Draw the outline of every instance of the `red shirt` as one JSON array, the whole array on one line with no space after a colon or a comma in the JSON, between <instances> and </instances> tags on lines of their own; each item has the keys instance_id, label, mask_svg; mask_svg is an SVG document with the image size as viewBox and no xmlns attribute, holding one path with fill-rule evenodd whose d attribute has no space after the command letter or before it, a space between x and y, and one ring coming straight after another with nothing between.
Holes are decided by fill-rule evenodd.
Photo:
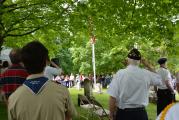
<instances>
[{"instance_id":1,"label":"red shirt","mask_svg":"<svg viewBox=\"0 0 179 120\"><path fill-rule=\"evenodd\" d=\"M10 67L0 75L0 85L2 85L2 90L8 98L10 95L11 93L12 95L12 91L13 92L21 85L22 85L28 75L27 71L19 64L14 64Z\"/></svg>"}]
</instances>

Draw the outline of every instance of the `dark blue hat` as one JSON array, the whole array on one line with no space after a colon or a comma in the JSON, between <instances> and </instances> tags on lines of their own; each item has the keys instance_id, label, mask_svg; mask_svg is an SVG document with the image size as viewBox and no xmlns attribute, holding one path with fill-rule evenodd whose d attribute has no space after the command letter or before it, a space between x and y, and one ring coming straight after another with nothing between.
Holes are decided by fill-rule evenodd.
<instances>
[{"instance_id":1,"label":"dark blue hat","mask_svg":"<svg viewBox=\"0 0 179 120\"><path fill-rule=\"evenodd\" d=\"M167 60L167 58L160 58L158 61L158 62L160 65L165 63Z\"/></svg>"},{"instance_id":2,"label":"dark blue hat","mask_svg":"<svg viewBox=\"0 0 179 120\"><path fill-rule=\"evenodd\" d=\"M134 48L129 52L128 57L128 58L136 60L140 60L141 59L141 55L139 51L137 50L139 49Z\"/></svg>"}]
</instances>

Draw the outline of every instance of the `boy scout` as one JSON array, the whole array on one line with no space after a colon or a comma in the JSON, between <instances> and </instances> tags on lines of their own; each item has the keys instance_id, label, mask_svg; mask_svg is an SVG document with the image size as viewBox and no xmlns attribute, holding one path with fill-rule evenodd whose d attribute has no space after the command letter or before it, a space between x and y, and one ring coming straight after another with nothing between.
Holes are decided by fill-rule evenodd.
<instances>
[{"instance_id":1,"label":"boy scout","mask_svg":"<svg viewBox=\"0 0 179 120\"><path fill-rule=\"evenodd\" d=\"M48 57L48 51L41 43L37 41L34 41L29 43L22 48L22 60L23 62L25 67L30 75L29 75L27 79L22 86L17 89L10 97L9 99L8 110L8 116L9 120L70 120L72 116L76 113L73 105L71 101L69 92L66 88L61 85L59 85L45 77L44 76L43 72L46 65L46 61Z\"/></svg>"}]
</instances>

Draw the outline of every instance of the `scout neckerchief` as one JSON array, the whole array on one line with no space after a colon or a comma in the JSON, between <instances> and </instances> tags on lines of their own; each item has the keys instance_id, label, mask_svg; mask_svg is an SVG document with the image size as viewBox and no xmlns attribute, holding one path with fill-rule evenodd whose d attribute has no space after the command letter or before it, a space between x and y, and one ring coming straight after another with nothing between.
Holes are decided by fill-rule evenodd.
<instances>
[{"instance_id":1,"label":"scout neckerchief","mask_svg":"<svg viewBox=\"0 0 179 120\"><path fill-rule=\"evenodd\" d=\"M37 77L39 78L30 79L26 80L23 84L25 86L34 94L38 94L43 88L47 82L48 80L48 78L44 77Z\"/></svg>"}]
</instances>

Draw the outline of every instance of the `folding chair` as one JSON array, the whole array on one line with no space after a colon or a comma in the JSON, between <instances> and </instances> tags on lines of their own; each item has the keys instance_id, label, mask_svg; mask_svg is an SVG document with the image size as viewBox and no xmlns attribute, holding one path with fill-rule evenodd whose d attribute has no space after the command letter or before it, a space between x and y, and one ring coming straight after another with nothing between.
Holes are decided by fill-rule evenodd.
<instances>
[{"instance_id":1,"label":"folding chair","mask_svg":"<svg viewBox=\"0 0 179 120\"><path fill-rule=\"evenodd\" d=\"M83 115L80 114L80 117L84 118L88 120L89 118L92 119L93 119L93 110L94 106L93 105L87 97L83 95L79 94L78 95L78 106L82 108L87 110L87 114Z\"/></svg>"},{"instance_id":2,"label":"folding chair","mask_svg":"<svg viewBox=\"0 0 179 120\"><path fill-rule=\"evenodd\" d=\"M110 120L109 115L109 110L105 109L104 108L97 100L93 99L90 100L93 105L94 112L93 110L93 112L97 115L100 120L103 120L104 118L108 118L106 119Z\"/></svg>"},{"instance_id":3,"label":"folding chair","mask_svg":"<svg viewBox=\"0 0 179 120\"><path fill-rule=\"evenodd\" d=\"M102 119L107 118L109 120L109 110L104 109L102 105L96 100L92 97L90 98L87 97L83 95L78 94L79 101L78 102L79 106L82 108L87 110L87 115L84 116L80 115L80 117L82 117L88 120L90 117L90 120L93 120L96 115L99 120L104 120Z\"/></svg>"}]
</instances>

